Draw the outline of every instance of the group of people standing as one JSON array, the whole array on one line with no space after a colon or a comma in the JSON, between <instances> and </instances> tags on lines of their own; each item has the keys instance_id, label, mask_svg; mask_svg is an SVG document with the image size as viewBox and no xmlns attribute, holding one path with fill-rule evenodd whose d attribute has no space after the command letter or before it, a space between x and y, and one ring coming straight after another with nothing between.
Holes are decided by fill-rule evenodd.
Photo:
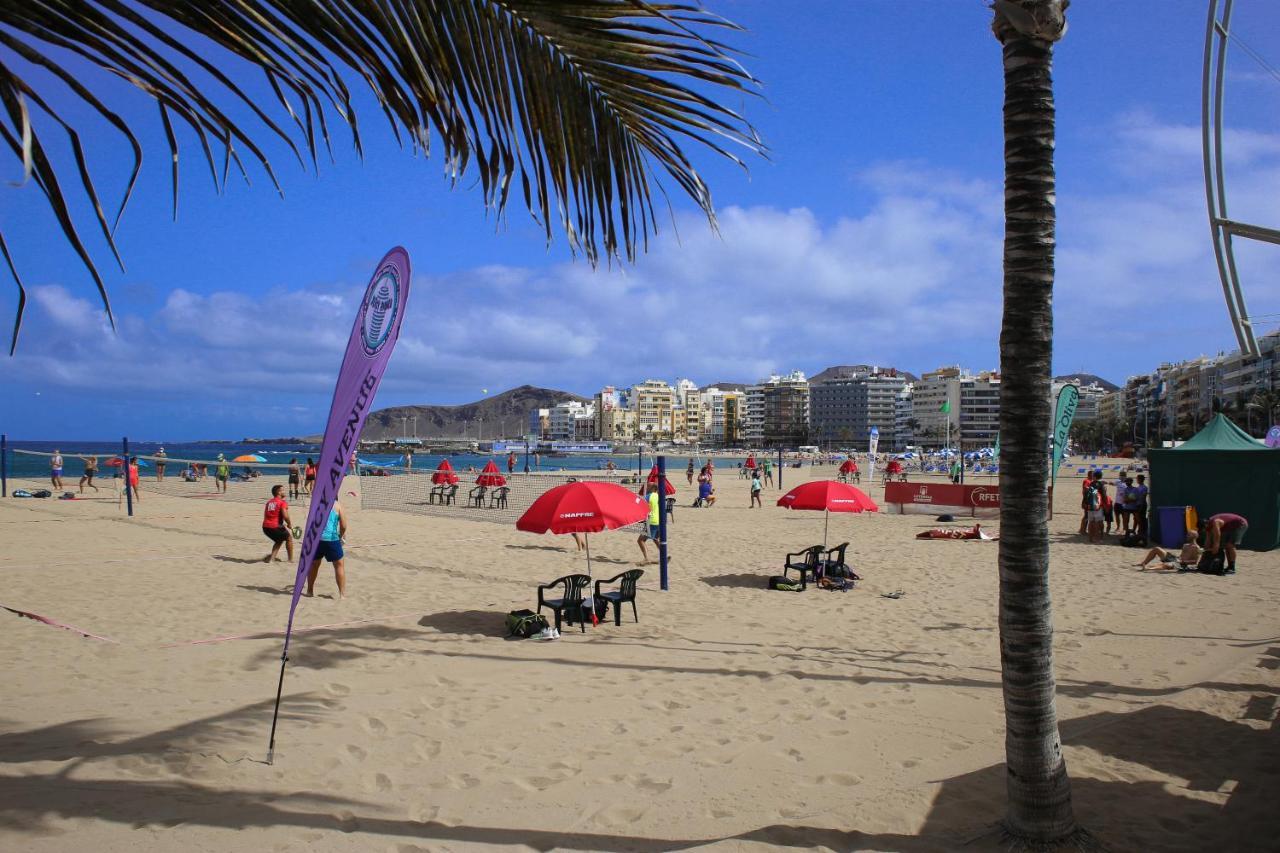
<instances>
[{"instance_id":1,"label":"group of people standing","mask_svg":"<svg viewBox=\"0 0 1280 853\"><path fill-rule=\"evenodd\" d=\"M1082 484L1081 508L1083 512L1079 532L1088 536L1091 542L1101 542L1106 535L1116 534L1136 538L1139 544L1146 545L1148 541L1148 511L1149 491L1144 473L1135 477L1123 471L1109 488L1100 469L1089 472Z\"/></svg>"}]
</instances>

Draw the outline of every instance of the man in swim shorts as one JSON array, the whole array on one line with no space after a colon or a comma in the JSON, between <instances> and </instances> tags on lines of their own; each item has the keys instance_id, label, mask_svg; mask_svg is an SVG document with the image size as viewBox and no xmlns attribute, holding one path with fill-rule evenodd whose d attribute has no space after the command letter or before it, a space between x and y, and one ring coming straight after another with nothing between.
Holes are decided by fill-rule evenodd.
<instances>
[{"instance_id":1,"label":"man in swim shorts","mask_svg":"<svg viewBox=\"0 0 1280 853\"><path fill-rule=\"evenodd\" d=\"M658 494L658 486L655 482L647 485L647 500L649 508L646 531L640 534L637 541L644 558L643 562L648 565L649 561L646 545L646 541L652 540L657 545L660 541L660 533L661 501Z\"/></svg>"},{"instance_id":2,"label":"man in swim shorts","mask_svg":"<svg viewBox=\"0 0 1280 853\"><path fill-rule=\"evenodd\" d=\"M316 554L308 573L306 597L313 597L314 587L322 560L326 560L334 566L339 599L344 599L346 582L345 575L343 541L347 528L345 512L340 502L335 501L331 509L319 542Z\"/></svg>"},{"instance_id":3,"label":"man in swim shorts","mask_svg":"<svg viewBox=\"0 0 1280 853\"><path fill-rule=\"evenodd\" d=\"M84 463L84 471L79 483L79 491L83 494L85 485L88 485L93 488L96 493L100 489L94 484L93 479L97 472L98 461L96 456L81 456Z\"/></svg>"},{"instance_id":4,"label":"man in swim shorts","mask_svg":"<svg viewBox=\"0 0 1280 853\"><path fill-rule=\"evenodd\" d=\"M165 460L167 455L163 447L160 447L154 456L155 468L155 478L157 482L162 482L164 478L166 464Z\"/></svg>"},{"instance_id":5,"label":"man in swim shorts","mask_svg":"<svg viewBox=\"0 0 1280 853\"><path fill-rule=\"evenodd\" d=\"M271 497L265 504L262 526L263 533L274 543L270 552L263 560L264 563L269 563L276 558L282 544L286 546L288 560L292 562L294 558L294 548L291 530L292 524L288 509L288 503L284 496L284 486L277 485L272 488Z\"/></svg>"},{"instance_id":6,"label":"man in swim shorts","mask_svg":"<svg viewBox=\"0 0 1280 853\"><path fill-rule=\"evenodd\" d=\"M215 470L215 490L225 494L227 490L227 486L230 473L230 467L226 462L224 454L219 453Z\"/></svg>"},{"instance_id":7,"label":"man in swim shorts","mask_svg":"<svg viewBox=\"0 0 1280 853\"><path fill-rule=\"evenodd\" d=\"M1236 570L1236 550L1248 531L1248 520L1242 516L1232 513L1221 513L1210 516L1206 528L1206 550L1216 555L1220 550L1224 552L1226 557L1225 570L1226 574L1234 574Z\"/></svg>"},{"instance_id":8,"label":"man in swim shorts","mask_svg":"<svg viewBox=\"0 0 1280 853\"><path fill-rule=\"evenodd\" d=\"M300 486L300 469L296 456L290 459L288 470L288 475L289 497L295 500L299 498Z\"/></svg>"},{"instance_id":9,"label":"man in swim shorts","mask_svg":"<svg viewBox=\"0 0 1280 853\"><path fill-rule=\"evenodd\" d=\"M55 490L60 490L63 488L62 477L64 462L59 449L55 449L50 459L51 473L51 482Z\"/></svg>"}]
</instances>

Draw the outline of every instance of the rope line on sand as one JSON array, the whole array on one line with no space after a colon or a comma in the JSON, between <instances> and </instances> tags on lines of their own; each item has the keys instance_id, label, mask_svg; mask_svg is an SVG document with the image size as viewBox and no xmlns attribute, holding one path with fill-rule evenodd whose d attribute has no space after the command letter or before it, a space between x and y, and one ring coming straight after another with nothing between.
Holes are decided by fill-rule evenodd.
<instances>
[{"instance_id":1,"label":"rope line on sand","mask_svg":"<svg viewBox=\"0 0 1280 853\"><path fill-rule=\"evenodd\" d=\"M47 625L80 634L84 637L115 644L119 644L117 640L94 634L78 627L63 623L41 615L11 607L0 603L0 607L20 617L26 618Z\"/></svg>"}]
</instances>

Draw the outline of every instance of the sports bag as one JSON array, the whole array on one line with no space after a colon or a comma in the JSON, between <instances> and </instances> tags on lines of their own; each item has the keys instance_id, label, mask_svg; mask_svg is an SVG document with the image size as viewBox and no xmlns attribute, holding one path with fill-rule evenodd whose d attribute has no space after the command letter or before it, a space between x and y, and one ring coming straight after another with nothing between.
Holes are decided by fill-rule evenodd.
<instances>
[{"instance_id":1,"label":"sports bag","mask_svg":"<svg viewBox=\"0 0 1280 853\"><path fill-rule=\"evenodd\" d=\"M779 575L770 577L767 585L769 590L792 591L800 591L804 589L804 585L800 581L790 579L783 575Z\"/></svg>"},{"instance_id":2,"label":"sports bag","mask_svg":"<svg viewBox=\"0 0 1280 853\"><path fill-rule=\"evenodd\" d=\"M528 638L540 632L548 626L547 620L541 615L527 609L512 611L506 616L506 626L509 636Z\"/></svg>"},{"instance_id":3,"label":"sports bag","mask_svg":"<svg viewBox=\"0 0 1280 853\"><path fill-rule=\"evenodd\" d=\"M1220 576L1225 574L1225 561L1224 554L1220 551L1216 553L1205 551L1202 555L1197 566L1197 571L1201 573Z\"/></svg>"}]
</instances>

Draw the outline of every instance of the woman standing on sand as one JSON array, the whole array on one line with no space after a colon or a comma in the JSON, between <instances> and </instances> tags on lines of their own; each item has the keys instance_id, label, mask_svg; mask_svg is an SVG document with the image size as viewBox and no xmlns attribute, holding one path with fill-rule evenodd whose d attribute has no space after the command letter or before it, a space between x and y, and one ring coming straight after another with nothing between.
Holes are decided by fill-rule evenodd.
<instances>
[{"instance_id":1,"label":"woman standing on sand","mask_svg":"<svg viewBox=\"0 0 1280 853\"><path fill-rule=\"evenodd\" d=\"M289 462L288 473L288 485L289 497L295 500L299 498L300 488L300 470L296 456L292 457ZM289 558L292 559L291 553Z\"/></svg>"},{"instance_id":2,"label":"woman standing on sand","mask_svg":"<svg viewBox=\"0 0 1280 853\"><path fill-rule=\"evenodd\" d=\"M688 484L692 486L695 472L695 465L694 460L690 458L686 469L686 473Z\"/></svg>"},{"instance_id":3,"label":"woman standing on sand","mask_svg":"<svg viewBox=\"0 0 1280 853\"><path fill-rule=\"evenodd\" d=\"M317 475L317 468L312 458L308 457L304 471L304 486L303 490L305 494L311 495L313 491Z\"/></svg>"}]
</instances>

